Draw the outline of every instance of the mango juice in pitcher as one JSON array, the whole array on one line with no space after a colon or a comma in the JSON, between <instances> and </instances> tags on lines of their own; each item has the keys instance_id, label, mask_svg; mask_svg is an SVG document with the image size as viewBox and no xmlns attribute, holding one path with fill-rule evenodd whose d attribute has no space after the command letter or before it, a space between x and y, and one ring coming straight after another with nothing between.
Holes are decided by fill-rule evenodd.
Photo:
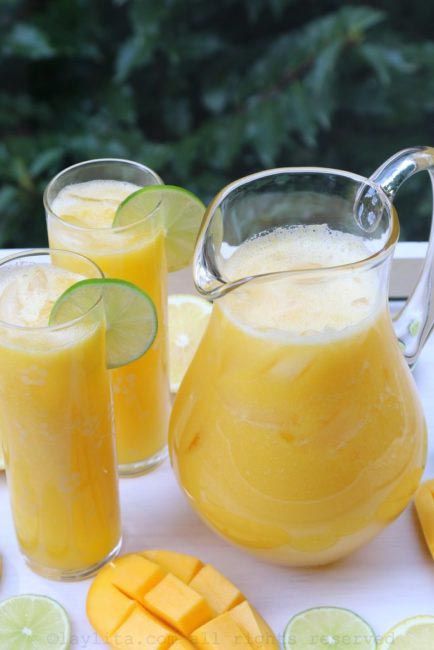
<instances>
[{"instance_id":1,"label":"mango juice in pitcher","mask_svg":"<svg viewBox=\"0 0 434 650\"><path fill-rule=\"evenodd\" d=\"M334 170L284 169L251 176L228 187L211 204L197 245L195 275L198 288L215 300L210 323L175 401L170 430L171 457L179 480L194 507L212 528L229 540L267 560L290 565L317 565L340 559L369 540L404 509L419 483L426 457L426 427L415 386L392 325L387 298L389 263L398 232L396 214L381 186L356 176Z\"/></svg>"}]
</instances>

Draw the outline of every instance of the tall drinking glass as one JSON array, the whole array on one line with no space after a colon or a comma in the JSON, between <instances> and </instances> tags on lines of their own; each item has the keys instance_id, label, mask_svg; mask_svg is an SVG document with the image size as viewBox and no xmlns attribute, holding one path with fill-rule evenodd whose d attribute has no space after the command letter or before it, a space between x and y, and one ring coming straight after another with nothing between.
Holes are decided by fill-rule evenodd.
<instances>
[{"instance_id":1,"label":"tall drinking glass","mask_svg":"<svg viewBox=\"0 0 434 650\"><path fill-rule=\"evenodd\" d=\"M7 478L16 532L21 551L31 569L49 578L69 580L83 578L95 572L102 564L116 555L121 545L121 535L114 433L109 376L105 360L105 327L103 307L99 299L82 317L58 326L48 326L48 318L53 302L66 288L81 278L100 278L103 274L94 263L84 257L71 252L42 250L5 258L0 263L0 435L3 441Z\"/></svg>"},{"instance_id":2,"label":"tall drinking glass","mask_svg":"<svg viewBox=\"0 0 434 650\"><path fill-rule=\"evenodd\" d=\"M112 159L103 159L81 163L61 171L48 185L44 197L50 246L76 251L91 257L102 269L107 276L131 281L148 293L156 306L159 324L157 337L146 355L126 367L110 371L113 393L119 469L121 475L134 475L149 471L166 457L168 420L170 407L167 362L166 309L167 297L167 271L164 240L165 235L153 212L143 215L143 219L128 226L112 227L115 211L121 201L140 187L162 183L161 179L149 168L131 161Z\"/></svg>"}]
</instances>

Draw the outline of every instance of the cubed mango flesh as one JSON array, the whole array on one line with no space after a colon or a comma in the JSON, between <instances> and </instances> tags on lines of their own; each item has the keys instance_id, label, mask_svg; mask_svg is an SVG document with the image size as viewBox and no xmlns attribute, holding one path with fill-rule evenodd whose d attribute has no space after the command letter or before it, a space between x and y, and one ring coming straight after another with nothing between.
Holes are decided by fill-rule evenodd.
<instances>
[{"instance_id":1,"label":"cubed mango flesh","mask_svg":"<svg viewBox=\"0 0 434 650\"><path fill-rule=\"evenodd\" d=\"M272 650L279 650L279 645L271 629L265 621L247 601L243 601L228 612L231 618L235 621L249 641L250 645L257 650L265 649Z\"/></svg>"},{"instance_id":2,"label":"cubed mango flesh","mask_svg":"<svg viewBox=\"0 0 434 650\"><path fill-rule=\"evenodd\" d=\"M136 603L111 584L101 593L101 599L98 594L95 598L99 601L95 607L88 607L89 617L93 626L104 640L125 620L135 607Z\"/></svg>"},{"instance_id":3,"label":"cubed mango flesh","mask_svg":"<svg viewBox=\"0 0 434 650\"><path fill-rule=\"evenodd\" d=\"M181 633L188 636L196 629L208 621L213 617L213 613L205 599L190 587L173 575L169 574L144 596L144 604L147 609L172 626Z\"/></svg>"},{"instance_id":4,"label":"cubed mango flesh","mask_svg":"<svg viewBox=\"0 0 434 650\"><path fill-rule=\"evenodd\" d=\"M241 629L229 614L225 613L213 619L195 631L191 638L194 645L201 650L234 650L251 650L252 647Z\"/></svg>"},{"instance_id":5,"label":"cubed mango flesh","mask_svg":"<svg viewBox=\"0 0 434 650\"><path fill-rule=\"evenodd\" d=\"M115 650L209 650L278 650L278 642L266 623L246 600L238 589L212 566L203 564L200 560L170 551L145 551L126 555L106 565L96 576L89 590L87 601L87 613L90 621L100 636Z\"/></svg>"},{"instance_id":6,"label":"cubed mango flesh","mask_svg":"<svg viewBox=\"0 0 434 650\"><path fill-rule=\"evenodd\" d=\"M197 558L173 551L159 549L161 550L156 550L144 551L139 553L148 559L160 565L163 569L169 573L171 573L184 582L188 584L199 571L204 564Z\"/></svg>"},{"instance_id":7,"label":"cubed mango flesh","mask_svg":"<svg viewBox=\"0 0 434 650\"><path fill-rule=\"evenodd\" d=\"M116 628L120 626L134 608L136 604L135 600L131 599L123 593L112 584L113 571L114 563L110 563L103 568L98 574L94 580L89 590L87 599L86 608L88 617L92 625L99 635L105 640Z\"/></svg>"},{"instance_id":8,"label":"cubed mango flesh","mask_svg":"<svg viewBox=\"0 0 434 650\"><path fill-rule=\"evenodd\" d=\"M170 648L170 650L194 650L195 647L186 639L178 639Z\"/></svg>"},{"instance_id":9,"label":"cubed mango flesh","mask_svg":"<svg viewBox=\"0 0 434 650\"><path fill-rule=\"evenodd\" d=\"M434 560L434 479L421 484L415 494L414 501L416 510L426 543Z\"/></svg>"},{"instance_id":10,"label":"cubed mango flesh","mask_svg":"<svg viewBox=\"0 0 434 650\"><path fill-rule=\"evenodd\" d=\"M244 597L237 587L230 582L229 580L210 565L205 565L189 583L193 589L202 595L216 614L221 614L232 608L244 600Z\"/></svg>"},{"instance_id":11,"label":"cubed mango flesh","mask_svg":"<svg viewBox=\"0 0 434 650\"><path fill-rule=\"evenodd\" d=\"M136 604L135 608L121 625L109 638L110 647L115 649L142 650L165 650L171 647L177 641L177 636L174 631L140 606Z\"/></svg>"},{"instance_id":12,"label":"cubed mango flesh","mask_svg":"<svg viewBox=\"0 0 434 650\"><path fill-rule=\"evenodd\" d=\"M160 581L164 578L165 573L159 565L137 554L130 554L116 560L117 570L113 573L112 583L128 596L141 602L142 597Z\"/></svg>"}]
</instances>

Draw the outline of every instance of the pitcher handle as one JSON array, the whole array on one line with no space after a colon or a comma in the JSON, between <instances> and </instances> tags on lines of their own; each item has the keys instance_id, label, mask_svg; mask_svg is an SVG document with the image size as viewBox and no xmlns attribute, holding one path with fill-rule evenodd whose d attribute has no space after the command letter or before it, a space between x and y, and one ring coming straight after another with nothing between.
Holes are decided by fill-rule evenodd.
<instances>
[{"instance_id":1,"label":"pitcher handle","mask_svg":"<svg viewBox=\"0 0 434 650\"><path fill-rule=\"evenodd\" d=\"M413 366L417 359L434 326L434 204L431 224L430 239L424 265L420 274L415 288L402 309L394 319L394 326L396 334L403 348L404 354L410 366ZM405 181L416 173L425 170L429 173L434 193L434 148L426 146L420 146L406 149L389 158L370 178L381 187L392 203L399 188Z\"/></svg>"}]
</instances>

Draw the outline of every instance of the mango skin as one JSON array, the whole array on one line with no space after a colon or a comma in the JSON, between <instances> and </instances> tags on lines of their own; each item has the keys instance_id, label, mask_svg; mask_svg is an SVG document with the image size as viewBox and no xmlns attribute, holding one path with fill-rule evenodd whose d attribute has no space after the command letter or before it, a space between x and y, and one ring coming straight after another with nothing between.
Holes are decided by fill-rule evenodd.
<instances>
[{"instance_id":1,"label":"mango skin","mask_svg":"<svg viewBox=\"0 0 434 650\"><path fill-rule=\"evenodd\" d=\"M246 650L279 650L278 641L265 621L231 582L214 568L189 555L159 549L142 551L122 556L105 566L96 576L89 589L86 606L87 615L93 627L110 648L118 650L125 647L131 650L192 650L196 649L219 650L231 650L234 645L241 646Z\"/></svg>"}]
</instances>

